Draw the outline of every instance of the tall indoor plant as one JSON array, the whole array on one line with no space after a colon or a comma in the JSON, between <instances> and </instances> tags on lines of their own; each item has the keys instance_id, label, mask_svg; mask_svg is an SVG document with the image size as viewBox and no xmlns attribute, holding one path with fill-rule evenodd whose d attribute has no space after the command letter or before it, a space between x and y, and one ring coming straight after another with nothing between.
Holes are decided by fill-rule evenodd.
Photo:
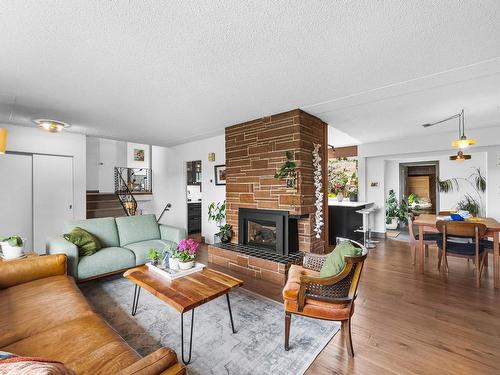
<instances>
[{"instance_id":1,"label":"tall indoor plant","mask_svg":"<svg viewBox=\"0 0 500 375\"><path fill-rule=\"evenodd\" d=\"M226 243L230 242L233 233L232 230L232 226L226 223L225 224L226 214L226 201L217 203L213 202L209 205L208 218L210 221L214 221L217 225L220 231L214 235L219 238L222 243ZM214 242L218 242L216 238Z\"/></svg>"}]
</instances>

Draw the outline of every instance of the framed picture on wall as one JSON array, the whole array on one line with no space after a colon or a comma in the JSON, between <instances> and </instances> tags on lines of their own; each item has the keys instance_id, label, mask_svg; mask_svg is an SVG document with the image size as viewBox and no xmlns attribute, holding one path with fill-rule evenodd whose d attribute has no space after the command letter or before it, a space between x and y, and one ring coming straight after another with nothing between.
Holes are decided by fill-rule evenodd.
<instances>
[{"instance_id":1,"label":"framed picture on wall","mask_svg":"<svg viewBox=\"0 0 500 375\"><path fill-rule=\"evenodd\" d=\"M142 149L134 149L134 161L142 161L142 163L145 159L145 151Z\"/></svg>"},{"instance_id":2,"label":"framed picture on wall","mask_svg":"<svg viewBox=\"0 0 500 375\"><path fill-rule=\"evenodd\" d=\"M214 167L215 173L215 184L218 185L226 185L226 166L224 165L218 165Z\"/></svg>"}]
</instances>

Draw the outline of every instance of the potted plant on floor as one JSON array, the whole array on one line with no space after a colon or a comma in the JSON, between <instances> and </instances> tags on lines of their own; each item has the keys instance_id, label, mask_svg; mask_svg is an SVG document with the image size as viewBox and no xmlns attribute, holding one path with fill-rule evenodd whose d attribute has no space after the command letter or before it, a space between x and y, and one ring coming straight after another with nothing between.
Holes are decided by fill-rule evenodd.
<instances>
[{"instance_id":1,"label":"potted plant on floor","mask_svg":"<svg viewBox=\"0 0 500 375\"><path fill-rule=\"evenodd\" d=\"M199 243L191 239L184 239L179 242L177 249L177 255L179 262L179 269L184 270L191 269L194 265L194 260L196 256L196 253L199 247Z\"/></svg>"},{"instance_id":2,"label":"potted plant on floor","mask_svg":"<svg viewBox=\"0 0 500 375\"><path fill-rule=\"evenodd\" d=\"M398 206L398 202L395 194L393 190L391 189L388 194L386 201L386 229L393 230L397 229L399 221L398 217L400 215Z\"/></svg>"},{"instance_id":3,"label":"potted plant on floor","mask_svg":"<svg viewBox=\"0 0 500 375\"><path fill-rule=\"evenodd\" d=\"M12 235L14 236L0 238L0 247L2 251L4 259L14 259L22 257L24 254L24 241L21 237L17 235Z\"/></svg>"},{"instance_id":4,"label":"potted plant on floor","mask_svg":"<svg viewBox=\"0 0 500 375\"><path fill-rule=\"evenodd\" d=\"M214 243L221 242L226 243L230 242L233 233L232 226L226 223L222 224L225 222L226 214L226 201L215 204L213 201L209 206L209 210L208 215L209 221L213 221L216 222L219 229L219 232L215 234Z\"/></svg>"}]
</instances>

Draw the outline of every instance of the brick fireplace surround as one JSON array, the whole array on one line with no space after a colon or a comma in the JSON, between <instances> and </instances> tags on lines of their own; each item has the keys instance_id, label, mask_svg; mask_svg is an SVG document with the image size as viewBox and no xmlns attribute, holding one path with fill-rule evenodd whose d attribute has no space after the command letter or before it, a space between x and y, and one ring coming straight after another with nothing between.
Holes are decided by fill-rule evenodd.
<instances>
[{"instance_id":1,"label":"brick fireplace surround","mask_svg":"<svg viewBox=\"0 0 500 375\"><path fill-rule=\"evenodd\" d=\"M327 124L318 118L298 109L254 120L228 127L225 132L226 162L226 183L227 223L233 226L234 234L231 242L238 245L238 208L285 210L298 218L299 251L304 252L324 253L327 242L328 229L322 232L321 238L317 239L314 232L315 194L313 175L312 151L315 143L321 145L322 169L326 171L328 158L327 141ZM275 267L268 262L248 261L248 255L240 254L241 260L228 250L209 246L209 261L240 271L245 267L245 273L274 282L284 283L289 265L277 264ZM297 165L298 177L297 190L288 190L285 181L273 178L276 172L286 160L286 151L292 151ZM323 212L328 213L328 196L324 193ZM323 173L323 187L326 194L327 173ZM276 271L277 275L269 275L270 268ZM329 225L326 216L324 229Z\"/></svg>"}]
</instances>

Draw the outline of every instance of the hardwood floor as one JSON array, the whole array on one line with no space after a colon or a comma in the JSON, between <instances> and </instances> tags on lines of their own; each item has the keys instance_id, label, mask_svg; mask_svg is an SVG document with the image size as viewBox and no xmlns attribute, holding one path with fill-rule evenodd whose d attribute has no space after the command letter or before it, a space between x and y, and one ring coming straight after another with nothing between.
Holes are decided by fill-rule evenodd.
<instances>
[{"instance_id":1,"label":"hardwood floor","mask_svg":"<svg viewBox=\"0 0 500 375\"><path fill-rule=\"evenodd\" d=\"M493 288L492 258L480 289L474 286L473 264L463 259L449 258L450 271L448 275L437 272L437 248L431 247L429 256L426 260L426 275L418 274L411 263L409 246L404 242L388 239L379 243L376 249L371 250L364 267L352 325L355 358L348 358L341 333L337 334L311 365L306 374L480 374L500 374L500 293ZM214 266L214 268L239 277L245 281L244 287L281 302L281 287L260 281ZM200 253L206 262L206 248ZM296 345L291 339L290 350Z\"/></svg>"}]
</instances>

